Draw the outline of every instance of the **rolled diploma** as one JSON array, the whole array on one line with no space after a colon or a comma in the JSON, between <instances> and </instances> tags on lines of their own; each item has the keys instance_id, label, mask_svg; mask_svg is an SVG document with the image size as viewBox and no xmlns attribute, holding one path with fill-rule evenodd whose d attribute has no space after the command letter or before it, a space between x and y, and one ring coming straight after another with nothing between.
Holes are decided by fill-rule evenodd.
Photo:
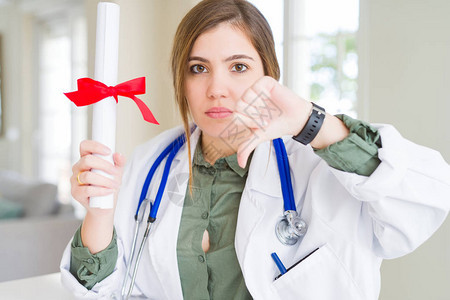
<instances>
[{"instance_id":1,"label":"rolled diploma","mask_svg":"<svg viewBox=\"0 0 450 300\"><path fill-rule=\"evenodd\" d=\"M108 86L113 86L117 84L118 68L119 28L119 23L120 9L117 4L104 2L99 2L97 9L96 46L95 63L95 80L102 82ZM116 100L112 97L108 97L98 102L93 105L92 136L93 140L97 141L105 145L111 149L111 154L106 156L98 155L101 157L114 164L112 155L115 150L116 120ZM114 207L114 194L105 196L91 197L89 203L91 207L107 209ZM112 178L110 175L98 170L92 170L107 177Z\"/></svg>"}]
</instances>

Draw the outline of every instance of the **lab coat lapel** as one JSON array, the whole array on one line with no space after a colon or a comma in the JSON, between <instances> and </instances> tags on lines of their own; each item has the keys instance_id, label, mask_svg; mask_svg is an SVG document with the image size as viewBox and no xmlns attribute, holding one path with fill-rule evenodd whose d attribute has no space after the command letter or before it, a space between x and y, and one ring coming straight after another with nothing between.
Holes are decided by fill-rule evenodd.
<instances>
[{"instance_id":1,"label":"lab coat lapel","mask_svg":"<svg viewBox=\"0 0 450 300\"><path fill-rule=\"evenodd\" d=\"M275 236L275 225L283 213L284 207L280 180L275 152L271 142L267 142L259 145L255 150L249 170L249 173L241 201L239 211L235 243L237 255L245 280L248 289L254 298L262 298L269 299L277 296L272 294L271 283L277 271L269 253L276 252L283 255L285 251L295 251L295 247L287 247L280 244ZM289 156L289 148L287 147L288 154Z\"/></svg>"},{"instance_id":2,"label":"lab coat lapel","mask_svg":"<svg viewBox=\"0 0 450 300\"><path fill-rule=\"evenodd\" d=\"M156 222L154 224L149 239L149 249L151 260L161 284L165 292L166 299L183 299L176 251L177 247L178 234L186 189L187 189L189 169L189 161L185 159L188 155L187 144L185 144L176 156L172 164L167 183L166 190L162 198ZM195 147L199 138L200 130L197 128L191 136L191 162L193 156ZM163 168L161 168L160 173L155 182L160 182ZM156 195L157 188L154 188L153 194ZM175 137L171 137L172 139L166 142L171 142Z\"/></svg>"},{"instance_id":3,"label":"lab coat lapel","mask_svg":"<svg viewBox=\"0 0 450 300\"><path fill-rule=\"evenodd\" d=\"M255 191L259 192L272 197L278 197L281 191L278 190L272 174L268 174L270 167L273 163L272 159L269 159L269 152L270 142L266 142L261 144L254 150L253 155L248 172L248 176L242 193L241 202L239 206L238 220L237 220L235 241L236 253L242 269L242 265L248 252L247 248L253 236L252 232L255 227L261 220L265 213L265 209L255 196Z\"/></svg>"}]
</instances>

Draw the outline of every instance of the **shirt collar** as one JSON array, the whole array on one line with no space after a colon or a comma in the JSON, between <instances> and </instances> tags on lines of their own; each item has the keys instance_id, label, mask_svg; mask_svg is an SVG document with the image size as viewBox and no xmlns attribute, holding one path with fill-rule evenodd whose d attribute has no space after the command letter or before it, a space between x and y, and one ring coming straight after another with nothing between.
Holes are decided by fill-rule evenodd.
<instances>
[{"instance_id":1,"label":"shirt collar","mask_svg":"<svg viewBox=\"0 0 450 300\"><path fill-rule=\"evenodd\" d=\"M223 169L228 165L231 169L241 177L247 174L253 154L253 151L249 157L245 168L241 168L238 163L237 158L237 153L232 154L228 156L217 159L213 166L205 160L203 154L201 146L202 138L201 134L196 146L194 155L193 164L200 166L204 166L208 168Z\"/></svg>"}]
</instances>

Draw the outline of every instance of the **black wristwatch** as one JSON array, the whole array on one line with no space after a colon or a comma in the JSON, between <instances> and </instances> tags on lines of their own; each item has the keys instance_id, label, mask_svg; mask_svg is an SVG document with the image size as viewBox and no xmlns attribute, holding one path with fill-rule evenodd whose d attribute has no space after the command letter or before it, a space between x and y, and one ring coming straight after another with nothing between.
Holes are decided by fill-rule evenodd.
<instances>
[{"instance_id":1,"label":"black wristwatch","mask_svg":"<svg viewBox=\"0 0 450 300\"><path fill-rule=\"evenodd\" d=\"M309 118L304 128L300 132L300 133L292 137L295 140L305 145L309 144L317 135L323 123L326 114L325 109L319 106L312 102L313 107Z\"/></svg>"}]
</instances>

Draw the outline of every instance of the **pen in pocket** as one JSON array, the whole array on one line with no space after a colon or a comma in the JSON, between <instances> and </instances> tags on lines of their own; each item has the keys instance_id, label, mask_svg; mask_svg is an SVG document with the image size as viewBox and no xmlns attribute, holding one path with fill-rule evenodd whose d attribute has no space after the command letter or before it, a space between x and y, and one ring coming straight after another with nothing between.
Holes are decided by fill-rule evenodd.
<instances>
[{"instance_id":1,"label":"pen in pocket","mask_svg":"<svg viewBox=\"0 0 450 300\"><path fill-rule=\"evenodd\" d=\"M271 255L271 256L273 259L281 274L280 275L280 276L287 272L285 267L278 256L274 251Z\"/></svg>"},{"instance_id":2,"label":"pen in pocket","mask_svg":"<svg viewBox=\"0 0 450 300\"><path fill-rule=\"evenodd\" d=\"M277 266L280 271L280 275L279 275L274 279L276 280L284 274L296 266L311 255L319 249L320 248L317 248L304 257L287 269L285 267L281 261L278 256L275 252L271 254L271 255L275 262Z\"/></svg>"}]
</instances>

